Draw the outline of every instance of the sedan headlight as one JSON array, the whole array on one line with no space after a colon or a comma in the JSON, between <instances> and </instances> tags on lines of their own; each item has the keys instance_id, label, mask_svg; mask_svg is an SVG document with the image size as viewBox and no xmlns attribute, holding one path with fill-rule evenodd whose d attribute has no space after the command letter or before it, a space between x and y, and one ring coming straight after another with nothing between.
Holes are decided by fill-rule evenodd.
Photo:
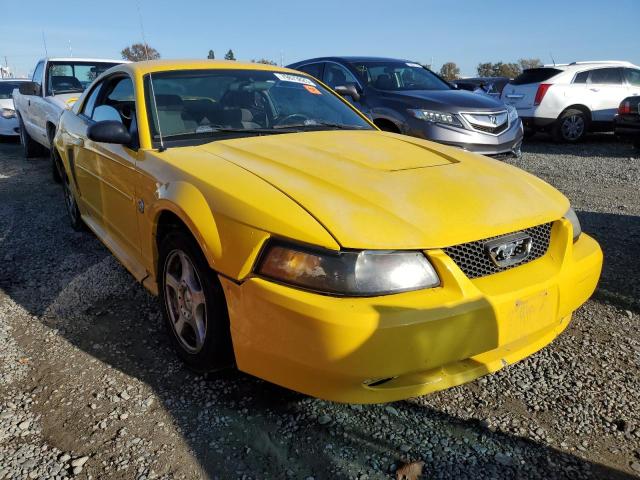
<instances>
[{"instance_id":1,"label":"sedan headlight","mask_svg":"<svg viewBox=\"0 0 640 480\"><path fill-rule=\"evenodd\" d=\"M14 109L6 108L2 108L0 115L4 118L6 119L15 118L16 114Z\"/></svg>"},{"instance_id":2,"label":"sedan headlight","mask_svg":"<svg viewBox=\"0 0 640 480\"><path fill-rule=\"evenodd\" d=\"M409 113L418 119L430 122L458 126L462 126L461 122L457 118L454 114L444 112L427 110L417 109L408 109Z\"/></svg>"},{"instance_id":3,"label":"sedan headlight","mask_svg":"<svg viewBox=\"0 0 640 480\"><path fill-rule=\"evenodd\" d=\"M517 110L514 106L510 105L506 106L508 114L509 124L514 124L518 119L519 118Z\"/></svg>"},{"instance_id":4,"label":"sedan headlight","mask_svg":"<svg viewBox=\"0 0 640 480\"><path fill-rule=\"evenodd\" d=\"M259 262L257 270L258 274L273 280L294 286L323 293L350 296L376 296L434 287L440 284L439 278L433 267L422 252L416 251L354 251L338 252L318 251L278 242L273 242L268 245Z\"/></svg>"},{"instance_id":5,"label":"sedan headlight","mask_svg":"<svg viewBox=\"0 0 640 480\"><path fill-rule=\"evenodd\" d=\"M579 220L573 208L569 208L569 210L565 213L564 218L568 220L572 224L573 230L573 242L577 241L582 232L581 225Z\"/></svg>"}]
</instances>

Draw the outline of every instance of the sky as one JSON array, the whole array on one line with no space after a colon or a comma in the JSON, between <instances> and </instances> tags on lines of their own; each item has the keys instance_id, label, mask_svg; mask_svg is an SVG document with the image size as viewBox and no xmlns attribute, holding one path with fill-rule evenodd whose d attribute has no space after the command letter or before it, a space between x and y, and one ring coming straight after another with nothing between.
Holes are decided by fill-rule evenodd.
<instances>
[{"instance_id":1,"label":"sky","mask_svg":"<svg viewBox=\"0 0 640 480\"><path fill-rule=\"evenodd\" d=\"M640 0L540 0L534 1L501 0L411 1L305 1L279 0L275 1L163 0L66 0L55 2L48 0L0 0L0 65L6 62L17 75L25 76L31 72L37 60L45 56L43 33L49 56L120 58L120 51L126 46L142 40L141 17L146 41L166 58L205 58L210 48L219 59L231 48L238 60L266 58L284 64L317 56L334 55L365 55L403 58L434 65L437 71L444 62L453 61L458 65L463 76L474 76L479 62L513 62L521 58L539 58L545 63L563 63L582 60L628 60L640 66Z\"/></svg>"}]
</instances>

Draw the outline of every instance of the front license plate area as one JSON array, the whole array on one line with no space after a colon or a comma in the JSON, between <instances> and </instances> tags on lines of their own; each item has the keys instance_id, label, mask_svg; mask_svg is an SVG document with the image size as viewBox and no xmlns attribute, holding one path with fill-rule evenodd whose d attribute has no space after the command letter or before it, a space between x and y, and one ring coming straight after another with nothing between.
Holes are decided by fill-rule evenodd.
<instances>
[{"instance_id":1,"label":"front license plate area","mask_svg":"<svg viewBox=\"0 0 640 480\"><path fill-rule=\"evenodd\" d=\"M553 324L556 320L557 300L557 293L556 289L545 289L534 294L524 297L518 299L513 303L507 319L506 331L507 343L513 341L538 331Z\"/></svg>"}]
</instances>

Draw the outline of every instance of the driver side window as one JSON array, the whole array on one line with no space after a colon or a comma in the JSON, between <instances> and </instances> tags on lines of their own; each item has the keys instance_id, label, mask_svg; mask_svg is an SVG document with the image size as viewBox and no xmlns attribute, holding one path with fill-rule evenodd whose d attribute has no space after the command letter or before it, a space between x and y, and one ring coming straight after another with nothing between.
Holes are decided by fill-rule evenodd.
<instances>
[{"instance_id":1,"label":"driver side window","mask_svg":"<svg viewBox=\"0 0 640 480\"><path fill-rule=\"evenodd\" d=\"M85 105L83 113L95 122L104 121L117 121L123 123L131 134L136 144L138 140L137 122L135 111L135 100L133 83L130 77L126 76L117 76L119 77L107 79L92 92Z\"/></svg>"},{"instance_id":2,"label":"driver side window","mask_svg":"<svg viewBox=\"0 0 640 480\"><path fill-rule=\"evenodd\" d=\"M357 84L358 82L354 75L341 65L334 63L326 63L323 77L323 81L332 88L348 84Z\"/></svg>"}]
</instances>

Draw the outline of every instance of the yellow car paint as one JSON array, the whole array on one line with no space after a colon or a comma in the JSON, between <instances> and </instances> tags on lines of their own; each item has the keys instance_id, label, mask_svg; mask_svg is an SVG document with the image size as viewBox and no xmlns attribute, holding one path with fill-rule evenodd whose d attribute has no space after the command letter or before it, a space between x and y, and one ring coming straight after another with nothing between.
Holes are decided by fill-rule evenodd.
<instances>
[{"instance_id":1,"label":"yellow car paint","mask_svg":"<svg viewBox=\"0 0 640 480\"><path fill-rule=\"evenodd\" d=\"M156 232L167 214L179 219L193 234L212 269L218 273L225 292L236 361L241 370L292 389L331 400L349 402L384 402L423 394L460 384L524 358L549 343L567 326L572 313L593 293L599 277L603 256L597 243L584 233L573 243L571 224L562 218L569 206L568 199L543 181L502 162L423 140L377 131L323 131L214 141L204 145L153 150L145 105L143 77L151 72L190 69L253 69L292 72L275 66L208 61L143 61L114 67L95 81L118 72L134 80L140 149L90 142L80 116L88 92L61 118L55 144L86 223L132 273L153 293L158 293ZM380 297L352 298L320 295L271 282L252 273L264 242L273 237L327 249L423 249L440 276L441 287ZM513 232L553 221L550 247L543 257L503 272L470 280L444 252L444 247Z\"/></svg>"}]
</instances>

